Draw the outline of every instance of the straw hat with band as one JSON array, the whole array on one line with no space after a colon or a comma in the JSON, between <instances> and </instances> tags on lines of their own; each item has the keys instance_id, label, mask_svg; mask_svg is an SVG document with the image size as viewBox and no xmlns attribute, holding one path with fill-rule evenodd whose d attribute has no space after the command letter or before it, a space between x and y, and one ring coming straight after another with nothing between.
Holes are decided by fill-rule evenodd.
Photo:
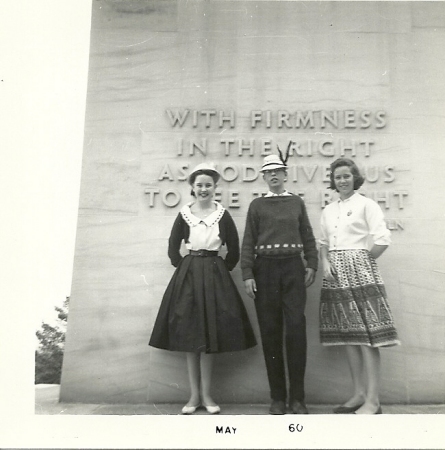
<instances>
[{"instance_id":1,"label":"straw hat with band","mask_svg":"<svg viewBox=\"0 0 445 450\"><path fill-rule=\"evenodd\" d=\"M193 169L188 178L189 185L193 185L195 179L200 173L201 172L205 173L206 172L210 172L212 177L214 180L215 184L217 183L220 178L220 174L213 163L200 163Z\"/></svg>"},{"instance_id":2,"label":"straw hat with band","mask_svg":"<svg viewBox=\"0 0 445 450\"><path fill-rule=\"evenodd\" d=\"M278 169L286 170L287 166L281 159L278 155L269 155L264 158L262 166L260 170L260 172L264 172L270 170L280 170Z\"/></svg>"},{"instance_id":3,"label":"straw hat with band","mask_svg":"<svg viewBox=\"0 0 445 450\"><path fill-rule=\"evenodd\" d=\"M269 155L264 158L262 168L261 166L260 172L263 172L271 170L287 170L287 161L289 157L290 148L292 143L290 140L284 157L283 154L278 145L277 147L279 155Z\"/></svg>"}]
</instances>

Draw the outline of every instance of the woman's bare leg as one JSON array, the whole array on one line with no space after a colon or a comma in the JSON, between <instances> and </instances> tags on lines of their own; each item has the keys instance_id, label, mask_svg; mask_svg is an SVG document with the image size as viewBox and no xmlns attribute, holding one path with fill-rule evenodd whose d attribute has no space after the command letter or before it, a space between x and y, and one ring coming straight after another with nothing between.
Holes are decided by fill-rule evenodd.
<instances>
[{"instance_id":1,"label":"woman's bare leg","mask_svg":"<svg viewBox=\"0 0 445 450\"><path fill-rule=\"evenodd\" d=\"M353 396L342 406L353 407L363 404L365 400L366 394L365 386L363 378L363 357L362 350L361 346L353 345L346 345L346 350L347 358L353 383L353 387L354 391Z\"/></svg>"},{"instance_id":2,"label":"woman's bare leg","mask_svg":"<svg viewBox=\"0 0 445 450\"><path fill-rule=\"evenodd\" d=\"M201 356L201 389L202 401L204 405L209 406L215 406L216 404L210 394L212 374L213 364L213 354L207 354L203 353Z\"/></svg>"},{"instance_id":3,"label":"woman's bare leg","mask_svg":"<svg viewBox=\"0 0 445 450\"><path fill-rule=\"evenodd\" d=\"M196 406L200 404L200 383L201 379L200 374L200 353L187 352L186 355L187 359L187 363L188 373L190 385L191 395L189 400L186 406Z\"/></svg>"},{"instance_id":4,"label":"woman's bare leg","mask_svg":"<svg viewBox=\"0 0 445 450\"><path fill-rule=\"evenodd\" d=\"M367 377L367 392L365 402L361 408L355 413L360 414L375 414L380 406L379 398L380 378L380 353L378 348L373 347L363 346L362 349L365 369Z\"/></svg>"}]
</instances>

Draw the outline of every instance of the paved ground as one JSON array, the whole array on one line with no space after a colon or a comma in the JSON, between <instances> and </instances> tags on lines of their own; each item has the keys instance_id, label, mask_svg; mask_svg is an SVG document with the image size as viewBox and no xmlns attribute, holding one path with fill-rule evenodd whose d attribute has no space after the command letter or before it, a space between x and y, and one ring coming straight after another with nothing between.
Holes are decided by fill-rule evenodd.
<instances>
[{"instance_id":1,"label":"paved ground","mask_svg":"<svg viewBox=\"0 0 445 450\"><path fill-rule=\"evenodd\" d=\"M60 403L58 400L60 387L57 385L37 385L35 392L35 413L45 415L175 415L179 414L183 405L175 404L139 404L135 405L127 404L116 404L118 405L101 404ZM383 414L445 414L445 404L433 405L398 405L383 405ZM222 404L221 407L221 415L260 415L268 413L269 404ZM334 405L313 405L309 404L308 407L311 414L330 414ZM208 415L206 411L203 409L198 411L194 414L203 414Z\"/></svg>"}]
</instances>

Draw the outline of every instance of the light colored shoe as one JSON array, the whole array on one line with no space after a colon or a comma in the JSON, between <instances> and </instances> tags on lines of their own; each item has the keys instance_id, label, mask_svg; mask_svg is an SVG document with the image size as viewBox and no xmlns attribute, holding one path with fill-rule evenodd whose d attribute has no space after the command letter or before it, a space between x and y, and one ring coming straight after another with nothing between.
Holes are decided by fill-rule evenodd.
<instances>
[{"instance_id":1,"label":"light colored shoe","mask_svg":"<svg viewBox=\"0 0 445 450\"><path fill-rule=\"evenodd\" d=\"M381 406L379 406L376 412L370 414L383 414ZM357 414L357 412L354 412L354 414Z\"/></svg>"},{"instance_id":2,"label":"light colored shoe","mask_svg":"<svg viewBox=\"0 0 445 450\"><path fill-rule=\"evenodd\" d=\"M219 406L217 405L212 405L214 406L208 405L203 405L204 408L211 414L216 414L220 413L221 410Z\"/></svg>"},{"instance_id":3,"label":"light colored shoe","mask_svg":"<svg viewBox=\"0 0 445 450\"><path fill-rule=\"evenodd\" d=\"M182 414L187 415L193 414L200 406L199 404L195 406L189 406L185 405L182 409Z\"/></svg>"},{"instance_id":4,"label":"light colored shoe","mask_svg":"<svg viewBox=\"0 0 445 450\"><path fill-rule=\"evenodd\" d=\"M350 407L346 406L339 406L333 409L333 413L336 414L349 414L353 413L359 409L362 405L363 404L361 404L354 406Z\"/></svg>"}]
</instances>

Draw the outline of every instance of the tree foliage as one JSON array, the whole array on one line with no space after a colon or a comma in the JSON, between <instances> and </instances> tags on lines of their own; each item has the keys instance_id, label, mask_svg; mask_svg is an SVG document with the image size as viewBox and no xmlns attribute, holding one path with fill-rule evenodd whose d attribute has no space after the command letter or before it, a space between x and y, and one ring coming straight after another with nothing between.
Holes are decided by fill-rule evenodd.
<instances>
[{"instance_id":1,"label":"tree foliage","mask_svg":"<svg viewBox=\"0 0 445 450\"><path fill-rule=\"evenodd\" d=\"M66 297L62 307L54 307L57 313L57 324L53 326L47 323L42 322L41 328L35 333L39 341L39 346L35 353L35 384L59 384L61 376L67 319L68 319L69 297Z\"/></svg>"}]
</instances>

